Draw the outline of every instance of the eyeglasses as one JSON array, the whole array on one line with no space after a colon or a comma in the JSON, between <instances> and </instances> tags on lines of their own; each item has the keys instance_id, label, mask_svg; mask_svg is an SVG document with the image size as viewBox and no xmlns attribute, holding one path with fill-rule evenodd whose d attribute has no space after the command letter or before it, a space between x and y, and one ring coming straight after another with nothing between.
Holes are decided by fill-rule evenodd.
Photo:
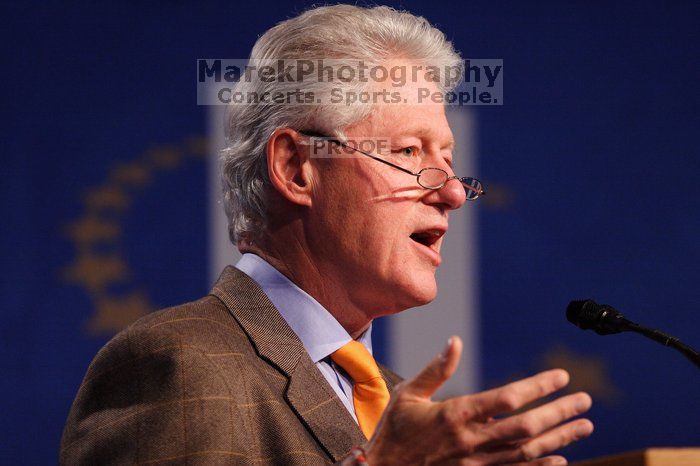
<instances>
[{"instance_id":1,"label":"eyeglasses","mask_svg":"<svg viewBox=\"0 0 700 466\"><path fill-rule=\"evenodd\" d=\"M322 134L309 131L297 131L303 135L309 137L322 139L359 153L408 174L415 176L418 184L425 189L437 190L442 188L451 180L457 180L461 182L465 191L465 196L467 201L473 201L486 194L483 188L483 184L477 179L472 177L463 177L451 176L443 169L431 167L424 168L415 173L411 171L372 154L351 146L337 139Z\"/></svg>"}]
</instances>

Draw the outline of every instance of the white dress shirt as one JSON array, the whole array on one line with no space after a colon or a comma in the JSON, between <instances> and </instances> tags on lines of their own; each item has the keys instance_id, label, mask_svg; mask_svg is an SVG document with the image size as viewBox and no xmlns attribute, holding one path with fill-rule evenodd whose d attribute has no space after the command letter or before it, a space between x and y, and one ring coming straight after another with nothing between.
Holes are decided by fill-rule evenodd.
<instances>
[{"instance_id":1,"label":"white dress shirt","mask_svg":"<svg viewBox=\"0 0 700 466\"><path fill-rule=\"evenodd\" d=\"M318 302L263 259L251 253L245 253L235 266L250 277L259 285L287 323L300 339L309 355L357 423L352 394L352 382L348 375L330 359L330 355L344 345L353 339L334 317ZM370 327L356 340L362 343L372 354L371 333L371 323Z\"/></svg>"}]
</instances>

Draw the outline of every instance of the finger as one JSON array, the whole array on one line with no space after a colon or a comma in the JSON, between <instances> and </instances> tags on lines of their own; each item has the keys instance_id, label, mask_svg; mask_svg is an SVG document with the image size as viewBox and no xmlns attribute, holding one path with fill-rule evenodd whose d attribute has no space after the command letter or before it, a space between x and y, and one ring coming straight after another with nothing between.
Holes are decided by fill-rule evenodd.
<instances>
[{"instance_id":1,"label":"finger","mask_svg":"<svg viewBox=\"0 0 700 466\"><path fill-rule=\"evenodd\" d=\"M520 446L524 458L536 458L555 450L562 448L575 441L583 439L591 435L594 428L592 422L587 419L580 419L552 429Z\"/></svg>"},{"instance_id":2,"label":"finger","mask_svg":"<svg viewBox=\"0 0 700 466\"><path fill-rule=\"evenodd\" d=\"M403 389L404 393L421 397L428 398L433 395L442 384L454 374L458 365L462 350L462 340L457 336L452 336L448 341L442 353L434 358L416 377L405 384Z\"/></svg>"},{"instance_id":3,"label":"finger","mask_svg":"<svg viewBox=\"0 0 700 466\"><path fill-rule=\"evenodd\" d=\"M579 415L589 410L592 404L591 398L587 393L582 392L566 396L523 413L490 423L480 433L480 443L486 445L524 439L534 438L560 424L566 420Z\"/></svg>"},{"instance_id":4,"label":"finger","mask_svg":"<svg viewBox=\"0 0 700 466\"><path fill-rule=\"evenodd\" d=\"M568 465L567 459L558 455L552 455L527 461L509 462L490 456L480 456L475 462L475 458L464 458L454 461L449 462L450 465L455 464L462 466L474 466L474 464L478 464L492 466L564 466Z\"/></svg>"},{"instance_id":5,"label":"finger","mask_svg":"<svg viewBox=\"0 0 700 466\"><path fill-rule=\"evenodd\" d=\"M500 446L493 448L486 448L483 454L484 461L488 464L531 464L542 456L546 455L555 450L562 448L575 441L588 437L593 432L593 425L588 419L580 419L558 427L547 432L527 442L516 444L509 446Z\"/></svg>"},{"instance_id":6,"label":"finger","mask_svg":"<svg viewBox=\"0 0 700 466\"><path fill-rule=\"evenodd\" d=\"M569 374L562 369L555 369L540 373L534 376L494 389L461 398L463 404L470 413L469 417L484 420L497 415L512 412L533 401L546 396L566 386L569 381Z\"/></svg>"},{"instance_id":7,"label":"finger","mask_svg":"<svg viewBox=\"0 0 700 466\"><path fill-rule=\"evenodd\" d=\"M547 457L539 458L528 462L508 463L508 466L564 466L568 465L568 461L564 457L560 456L549 456Z\"/></svg>"}]
</instances>

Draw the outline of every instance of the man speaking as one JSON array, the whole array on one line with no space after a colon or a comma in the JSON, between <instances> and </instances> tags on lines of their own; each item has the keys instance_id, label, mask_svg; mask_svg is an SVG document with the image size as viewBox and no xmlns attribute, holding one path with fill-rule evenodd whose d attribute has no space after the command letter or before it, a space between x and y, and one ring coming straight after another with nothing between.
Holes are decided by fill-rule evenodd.
<instances>
[{"instance_id":1,"label":"man speaking","mask_svg":"<svg viewBox=\"0 0 700 466\"><path fill-rule=\"evenodd\" d=\"M231 239L244 256L236 266L225 269L208 297L146 316L115 337L99 353L90 366L72 408L62 437L61 464L200 464L489 465L500 464L561 465L567 460L549 453L591 433L594 426L587 419L569 420L589 409L591 398L582 392L546 402L542 399L569 383L566 371L552 370L493 390L435 402L430 397L455 371L463 345L457 336L413 379L405 381L373 360L370 342L372 319L430 302L437 294L435 273L441 262L440 248L450 212L484 194L479 180L453 172L453 140L441 100L423 98L446 93L456 84L444 70L459 68L462 60L441 32L421 18L385 7L366 8L338 5L309 10L268 30L255 44L250 61L290 63L328 58L328 71L290 81L268 73L241 80L235 91L247 96L283 96L229 104L228 143L222 158L224 200ZM369 79L332 73L359 61L389 70L411 70L400 84L382 72ZM311 100L291 101L284 96L312 96ZM533 409L520 409L535 401Z\"/></svg>"}]
</instances>

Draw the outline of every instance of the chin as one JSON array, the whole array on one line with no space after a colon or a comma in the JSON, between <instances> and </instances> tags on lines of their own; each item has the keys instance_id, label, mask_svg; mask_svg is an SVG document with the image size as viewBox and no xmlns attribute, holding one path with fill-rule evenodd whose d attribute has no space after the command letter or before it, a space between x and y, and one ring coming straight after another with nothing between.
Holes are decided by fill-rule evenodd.
<instances>
[{"instance_id":1,"label":"chin","mask_svg":"<svg viewBox=\"0 0 700 466\"><path fill-rule=\"evenodd\" d=\"M425 305L431 302L436 298L437 294L437 285L429 289L423 290L417 295L416 300L417 304L411 307L415 307Z\"/></svg>"},{"instance_id":2,"label":"chin","mask_svg":"<svg viewBox=\"0 0 700 466\"><path fill-rule=\"evenodd\" d=\"M400 312L407 309L420 306L425 305L433 301L437 295L437 285L434 273L424 276L418 273L409 284L404 283L398 287L402 292L397 298L399 303L395 312Z\"/></svg>"},{"instance_id":3,"label":"chin","mask_svg":"<svg viewBox=\"0 0 700 466\"><path fill-rule=\"evenodd\" d=\"M407 309L424 305L433 301L437 295L436 267L427 264L423 261L415 261L410 256L398 261L393 261L390 267L386 267L383 274L362 287L366 291L371 291L365 298L370 299L372 311L379 314L375 316L394 314L401 312Z\"/></svg>"}]
</instances>

